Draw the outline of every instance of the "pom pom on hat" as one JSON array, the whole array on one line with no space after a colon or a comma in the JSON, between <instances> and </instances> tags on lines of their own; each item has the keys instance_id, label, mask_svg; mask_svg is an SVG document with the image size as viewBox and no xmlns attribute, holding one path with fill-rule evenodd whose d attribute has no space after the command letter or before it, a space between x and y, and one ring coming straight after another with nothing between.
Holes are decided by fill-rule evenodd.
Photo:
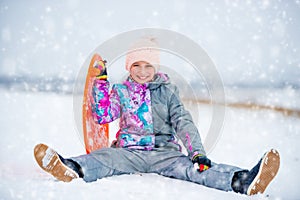
<instances>
[{"instance_id":1,"label":"pom pom on hat","mask_svg":"<svg viewBox=\"0 0 300 200\"><path fill-rule=\"evenodd\" d=\"M128 52L126 56L126 65L125 63L126 70L130 71L132 64L139 61L143 61L147 62L155 67L156 72L158 71L160 60L160 53L158 47L158 45L155 39L155 38L148 37L146 38L142 38L132 45Z\"/></svg>"}]
</instances>

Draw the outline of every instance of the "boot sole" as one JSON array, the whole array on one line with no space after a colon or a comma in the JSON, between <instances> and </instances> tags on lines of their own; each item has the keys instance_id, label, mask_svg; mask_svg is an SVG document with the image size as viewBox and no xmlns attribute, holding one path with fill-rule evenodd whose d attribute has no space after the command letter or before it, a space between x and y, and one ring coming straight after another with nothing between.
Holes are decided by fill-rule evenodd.
<instances>
[{"instance_id":1,"label":"boot sole","mask_svg":"<svg viewBox=\"0 0 300 200\"><path fill-rule=\"evenodd\" d=\"M55 151L44 144L39 144L35 146L34 151L34 156L39 166L45 171L49 173L55 177L57 179L64 182L69 182L76 178L79 178L78 174L73 170L65 165L60 159L56 151Z\"/></svg>"},{"instance_id":2,"label":"boot sole","mask_svg":"<svg viewBox=\"0 0 300 200\"><path fill-rule=\"evenodd\" d=\"M270 151L265 154L262 160L259 171L257 175L252 182L249 187L247 191L248 196L249 195L254 195L259 193L263 193L269 184L273 179L276 175L279 169L280 163L280 158L279 154L275 149L271 149Z\"/></svg>"}]
</instances>

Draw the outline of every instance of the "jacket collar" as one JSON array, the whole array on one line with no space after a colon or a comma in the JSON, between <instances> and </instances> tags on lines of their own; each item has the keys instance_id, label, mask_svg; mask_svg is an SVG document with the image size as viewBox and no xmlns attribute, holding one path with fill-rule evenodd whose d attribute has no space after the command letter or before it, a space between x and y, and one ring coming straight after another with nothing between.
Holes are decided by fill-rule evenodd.
<instances>
[{"instance_id":1,"label":"jacket collar","mask_svg":"<svg viewBox=\"0 0 300 200\"><path fill-rule=\"evenodd\" d=\"M155 74L153 81L144 84L140 84L136 82L129 76L123 83L125 85L129 88L144 88L144 89L148 88L152 90L153 89L155 89L161 86L161 85L165 85L170 84L170 79L168 75L160 72L159 72Z\"/></svg>"},{"instance_id":2,"label":"jacket collar","mask_svg":"<svg viewBox=\"0 0 300 200\"><path fill-rule=\"evenodd\" d=\"M161 85L165 85L170 84L170 79L168 75L160 72L156 74L153 81L149 83L149 89L155 89L161 86Z\"/></svg>"}]
</instances>

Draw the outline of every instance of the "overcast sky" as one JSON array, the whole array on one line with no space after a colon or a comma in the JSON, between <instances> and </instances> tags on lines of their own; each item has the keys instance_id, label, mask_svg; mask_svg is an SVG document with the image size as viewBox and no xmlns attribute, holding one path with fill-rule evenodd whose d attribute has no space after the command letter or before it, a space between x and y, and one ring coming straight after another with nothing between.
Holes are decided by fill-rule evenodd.
<instances>
[{"instance_id":1,"label":"overcast sky","mask_svg":"<svg viewBox=\"0 0 300 200\"><path fill-rule=\"evenodd\" d=\"M65 0L42 1L0 0L0 76L6 75L49 76L58 76L69 79L74 79L88 55L99 45L110 38L123 32L139 28L150 27L169 29L183 34L198 43L208 54L215 63L225 84L244 83L274 85L281 83L300 84L300 0L287 1L279 0L267 1L248 0L242 1L233 0L229 1L210 0L200 1L195 0L137 1L95 1Z\"/></svg>"}]
</instances>

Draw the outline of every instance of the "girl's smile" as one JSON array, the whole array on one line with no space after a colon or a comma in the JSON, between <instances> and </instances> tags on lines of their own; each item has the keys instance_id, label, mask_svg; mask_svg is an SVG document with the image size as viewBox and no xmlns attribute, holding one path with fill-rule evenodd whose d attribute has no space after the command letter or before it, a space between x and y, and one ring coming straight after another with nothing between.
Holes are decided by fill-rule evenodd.
<instances>
[{"instance_id":1,"label":"girl's smile","mask_svg":"<svg viewBox=\"0 0 300 200\"><path fill-rule=\"evenodd\" d=\"M153 78L155 74L155 70L154 66L153 66L147 62L141 61L137 61L139 62L136 62L131 65L130 72L131 78L135 81L141 84L143 84L152 81Z\"/></svg>"}]
</instances>

